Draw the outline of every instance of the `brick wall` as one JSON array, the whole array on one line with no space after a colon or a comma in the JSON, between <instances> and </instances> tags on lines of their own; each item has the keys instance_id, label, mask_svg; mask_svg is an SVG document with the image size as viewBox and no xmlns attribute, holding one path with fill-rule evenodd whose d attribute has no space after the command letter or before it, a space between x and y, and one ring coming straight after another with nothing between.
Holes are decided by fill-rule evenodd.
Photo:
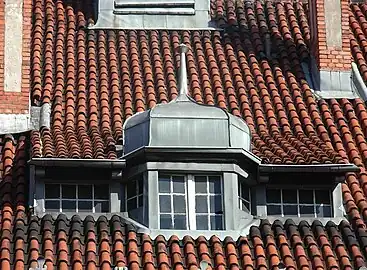
<instances>
[{"instance_id":1,"label":"brick wall","mask_svg":"<svg viewBox=\"0 0 367 270\"><path fill-rule=\"evenodd\" d=\"M312 52L315 57L319 70L344 71L351 70L351 58L349 34L349 0L309 0L312 39ZM324 3L328 1L326 6ZM324 17L326 13L328 17Z\"/></svg>"},{"instance_id":2,"label":"brick wall","mask_svg":"<svg viewBox=\"0 0 367 270\"><path fill-rule=\"evenodd\" d=\"M0 1L0 114L28 114L29 112L30 75L30 54L31 40L32 0L23 0L23 34L22 43L18 44L22 47L22 53L21 74L15 74L21 77L21 82L17 88L19 89L5 89L5 85L4 81L5 73L5 26L6 22L5 17L5 1Z\"/></svg>"}]
</instances>

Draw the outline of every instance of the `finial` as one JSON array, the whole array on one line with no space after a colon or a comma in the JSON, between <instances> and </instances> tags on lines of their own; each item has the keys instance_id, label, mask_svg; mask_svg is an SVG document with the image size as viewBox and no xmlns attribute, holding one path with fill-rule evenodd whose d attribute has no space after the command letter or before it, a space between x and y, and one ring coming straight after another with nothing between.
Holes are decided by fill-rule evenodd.
<instances>
[{"instance_id":1,"label":"finial","mask_svg":"<svg viewBox=\"0 0 367 270\"><path fill-rule=\"evenodd\" d=\"M188 95L187 78L186 58L186 53L187 53L189 49L185 44L181 44L179 45L180 59L179 78L179 96L181 96Z\"/></svg>"}]
</instances>

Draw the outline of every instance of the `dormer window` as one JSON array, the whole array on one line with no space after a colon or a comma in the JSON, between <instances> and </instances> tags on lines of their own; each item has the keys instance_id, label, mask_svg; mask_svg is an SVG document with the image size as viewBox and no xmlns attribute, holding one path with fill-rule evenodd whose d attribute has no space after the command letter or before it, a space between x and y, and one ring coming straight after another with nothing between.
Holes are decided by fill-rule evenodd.
<instances>
[{"instance_id":1,"label":"dormer window","mask_svg":"<svg viewBox=\"0 0 367 270\"><path fill-rule=\"evenodd\" d=\"M223 192L221 175L194 175L190 174L184 175L178 175L160 174L159 179L159 211L160 219L159 223L161 229L202 230L224 230L223 207L223 203L222 192Z\"/></svg>"},{"instance_id":2,"label":"dormer window","mask_svg":"<svg viewBox=\"0 0 367 270\"><path fill-rule=\"evenodd\" d=\"M315 218L328 217L332 217L332 196L330 190L316 189L268 189L266 191L267 209L267 213L269 216L292 217L310 217Z\"/></svg>"},{"instance_id":3,"label":"dormer window","mask_svg":"<svg viewBox=\"0 0 367 270\"><path fill-rule=\"evenodd\" d=\"M109 212L109 186L105 184L93 185L95 184L45 184L45 212L76 212L78 213L83 212L96 213Z\"/></svg>"},{"instance_id":4,"label":"dormer window","mask_svg":"<svg viewBox=\"0 0 367 270\"><path fill-rule=\"evenodd\" d=\"M210 0L121 0L98 0L98 6L97 19L96 24L90 27L90 29L167 29L171 30L175 29L180 30L196 29L207 30L214 29L210 14Z\"/></svg>"}]
</instances>

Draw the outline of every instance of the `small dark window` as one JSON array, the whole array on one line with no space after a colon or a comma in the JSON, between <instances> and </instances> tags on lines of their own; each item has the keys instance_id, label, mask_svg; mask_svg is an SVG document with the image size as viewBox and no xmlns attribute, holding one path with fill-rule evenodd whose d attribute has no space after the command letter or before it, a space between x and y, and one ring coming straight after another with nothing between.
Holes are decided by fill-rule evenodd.
<instances>
[{"instance_id":1,"label":"small dark window","mask_svg":"<svg viewBox=\"0 0 367 270\"><path fill-rule=\"evenodd\" d=\"M304 189L300 190L294 189L267 189L266 193L267 205L267 214L275 216L316 217L332 217L332 207L331 192L328 190L324 190Z\"/></svg>"},{"instance_id":2,"label":"small dark window","mask_svg":"<svg viewBox=\"0 0 367 270\"><path fill-rule=\"evenodd\" d=\"M109 212L109 186L105 184L100 184L96 185L90 184L45 184L45 210L52 212L93 212L91 213Z\"/></svg>"},{"instance_id":3,"label":"small dark window","mask_svg":"<svg viewBox=\"0 0 367 270\"><path fill-rule=\"evenodd\" d=\"M244 182L240 181L239 180L238 185L239 207L240 209L250 213L251 211L251 193L250 189Z\"/></svg>"},{"instance_id":4,"label":"small dark window","mask_svg":"<svg viewBox=\"0 0 367 270\"><path fill-rule=\"evenodd\" d=\"M125 208L131 218L135 219L135 220L144 224L144 186L143 177L144 176L140 175L139 176L133 179L129 180L125 187Z\"/></svg>"}]
</instances>

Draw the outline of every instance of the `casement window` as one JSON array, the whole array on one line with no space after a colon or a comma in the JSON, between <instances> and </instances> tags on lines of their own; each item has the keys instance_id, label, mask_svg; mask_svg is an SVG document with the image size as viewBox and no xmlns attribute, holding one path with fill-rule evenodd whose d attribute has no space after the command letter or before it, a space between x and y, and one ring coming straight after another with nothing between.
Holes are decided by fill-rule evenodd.
<instances>
[{"instance_id":1,"label":"casement window","mask_svg":"<svg viewBox=\"0 0 367 270\"><path fill-rule=\"evenodd\" d=\"M250 189L244 182L240 181L238 183L238 190L239 204L239 208L242 210L247 212L251 212L251 196Z\"/></svg>"},{"instance_id":2,"label":"casement window","mask_svg":"<svg viewBox=\"0 0 367 270\"><path fill-rule=\"evenodd\" d=\"M109 212L109 184L45 184L45 211L50 212L87 212L96 213Z\"/></svg>"},{"instance_id":3,"label":"casement window","mask_svg":"<svg viewBox=\"0 0 367 270\"><path fill-rule=\"evenodd\" d=\"M159 199L159 229L199 230L224 230L223 195L223 188L222 177L217 175L176 175L160 174L158 183Z\"/></svg>"},{"instance_id":4,"label":"casement window","mask_svg":"<svg viewBox=\"0 0 367 270\"><path fill-rule=\"evenodd\" d=\"M144 193L143 186L144 188L143 178L141 174L140 176L136 177L128 182L125 187L125 208L128 213L130 217L144 224Z\"/></svg>"},{"instance_id":5,"label":"casement window","mask_svg":"<svg viewBox=\"0 0 367 270\"><path fill-rule=\"evenodd\" d=\"M310 217L314 218L327 217L332 217L332 195L329 190L315 189L267 189L266 193L267 207L267 214L270 216L278 216L285 217L289 216L302 217Z\"/></svg>"}]
</instances>

